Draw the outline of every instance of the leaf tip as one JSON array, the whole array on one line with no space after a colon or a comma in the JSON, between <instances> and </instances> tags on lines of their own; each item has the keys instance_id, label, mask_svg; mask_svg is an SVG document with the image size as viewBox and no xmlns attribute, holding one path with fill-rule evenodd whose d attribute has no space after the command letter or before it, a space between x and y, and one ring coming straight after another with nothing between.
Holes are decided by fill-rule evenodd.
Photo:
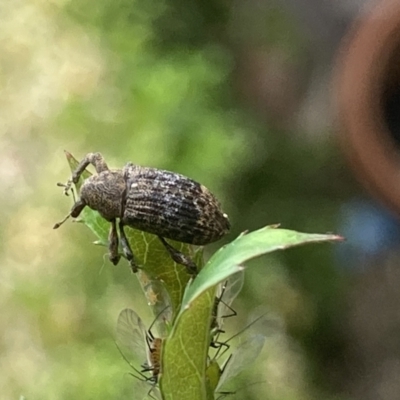
<instances>
[{"instance_id":1,"label":"leaf tip","mask_svg":"<svg viewBox=\"0 0 400 400\"><path fill-rule=\"evenodd\" d=\"M269 229L276 229L280 227L282 225L279 223L274 224L268 225L264 228Z\"/></svg>"},{"instance_id":2,"label":"leaf tip","mask_svg":"<svg viewBox=\"0 0 400 400\"><path fill-rule=\"evenodd\" d=\"M64 153L68 161L72 160L74 158L71 153L66 150L64 150Z\"/></svg>"},{"instance_id":3,"label":"leaf tip","mask_svg":"<svg viewBox=\"0 0 400 400\"><path fill-rule=\"evenodd\" d=\"M332 236L333 236L332 240L336 241L340 241L341 242L346 241L346 238L340 235L333 234Z\"/></svg>"}]
</instances>

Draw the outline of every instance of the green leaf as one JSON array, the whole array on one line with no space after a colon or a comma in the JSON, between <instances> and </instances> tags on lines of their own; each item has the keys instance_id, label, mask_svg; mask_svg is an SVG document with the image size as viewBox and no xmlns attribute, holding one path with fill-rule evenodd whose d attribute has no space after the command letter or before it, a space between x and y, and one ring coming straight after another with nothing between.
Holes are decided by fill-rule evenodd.
<instances>
[{"instance_id":1,"label":"green leaf","mask_svg":"<svg viewBox=\"0 0 400 400\"><path fill-rule=\"evenodd\" d=\"M212 308L214 304L216 289L216 285L244 268L242 264L248 260L269 252L307 243L342 240L340 236L330 235L306 234L277 228L278 227L266 227L257 231L241 236L214 254L185 292L180 312L176 320L170 335L165 341L162 360L163 373L160 379L160 386L166 400L204 400L210 398L210 377L206 375L207 357L210 341L210 324Z\"/></svg>"},{"instance_id":2,"label":"green leaf","mask_svg":"<svg viewBox=\"0 0 400 400\"><path fill-rule=\"evenodd\" d=\"M169 254L156 236L128 227L126 227L126 234L131 247L137 261L143 268L136 274L138 278L150 304L156 306L155 315L164 306L170 304L174 313L179 310L184 291L190 277L184 266L175 263L171 258ZM95 234L97 238L96 244L108 246L108 235L110 224L100 216L98 212L86 207L81 214L79 221L84 223ZM170 244L180 251L190 256L201 269L203 262L203 253L202 248L195 249L193 246L169 240ZM79 163L70 153L65 152L71 171L74 171ZM84 180L92 174L85 170L76 186L78 192ZM155 291L153 283L156 281L162 283L167 291ZM165 292L168 292L168 299L165 298ZM124 262L128 265L126 261L121 260L120 263Z\"/></svg>"},{"instance_id":3,"label":"green leaf","mask_svg":"<svg viewBox=\"0 0 400 400\"><path fill-rule=\"evenodd\" d=\"M333 241L339 241L344 239L340 236L331 234L308 234L284 229L280 229L275 226L268 226L253 232L242 235L229 244L220 249L213 255L190 286L186 290L182 304L181 313L185 311L195 299L210 288L225 280L230 276L240 271L244 268L242 264L251 259L277 250L281 250L300 245L309 243Z\"/></svg>"},{"instance_id":4,"label":"green leaf","mask_svg":"<svg viewBox=\"0 0 400 400\"><path fill-rule=\"evenodd\" d=\"M214 303L215 295L215 289L211 288L193 301L190 310L175 323L172 334L164 341L162 360L162 374L159 380L160 387L165 400L203 400L207 399L207 390L205 373L208 350L210 343L210 325L211 311Z\"/></svg>"}]
</instances>

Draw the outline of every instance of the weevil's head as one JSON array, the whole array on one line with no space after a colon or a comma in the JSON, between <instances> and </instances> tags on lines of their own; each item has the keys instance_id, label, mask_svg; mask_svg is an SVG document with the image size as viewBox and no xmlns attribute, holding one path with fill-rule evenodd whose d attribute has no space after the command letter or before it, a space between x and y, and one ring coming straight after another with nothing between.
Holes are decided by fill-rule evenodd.
<instances>
[{"instance_id":1,"label":"weevil's head","mask_svg":"<svg viewBox=\"0 0 400 400\"><path fill-rule=\"evenodd\" d=\"M80 190L80 198L90 208L99 212L103 218L109 221L121 217L122 213L126 190L126 183L121 169L116 170L109 170L101 172L97 175L93 175L85 180Z\"/></svg>"}]
</instances>

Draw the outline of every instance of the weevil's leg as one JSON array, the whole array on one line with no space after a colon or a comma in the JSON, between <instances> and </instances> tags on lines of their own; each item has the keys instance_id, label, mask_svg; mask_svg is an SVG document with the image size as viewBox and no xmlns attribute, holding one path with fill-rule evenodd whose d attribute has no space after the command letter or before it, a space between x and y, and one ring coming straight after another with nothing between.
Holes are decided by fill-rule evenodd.
<instances>
[{"instance_id":1,"label":"weevil's leg","mask_svg":"<svg viewBox=\"0 0 400 400\"><path fill-rule=\"evenodd\" d=\"M111 225L109 235L109 258L111 262L115 265L117 265L120 259L120 255L118 253L118 242L119 244L118 238L116 222L116 220L115 219L111 221Z\"/></svg>"},{"instance_id":2,"label":"weevil's leg","mask_svg":"<svg viewBox=\"0 0 400 400\"><path fill-rule=\"evenodd\" d=\"M101 173L101 172L109 170L109 169L103 157L100 153L88 153L84 158L79 164L72 174L72 181L75 185L77 183L80 177L88 165L91 164L95 167L97 173Z\"/></svg>"},{"instance_id":3,"label":"weevil's leg","mask_svg":"<svg viewBox=\"0 0 400 400\"><path fill-rule=\"evenodd\" d=\"M195 276L198 272L196 264L187 256L170 245L163 237L159 236L158 237L169 253L172 259L177 263L181 265L185 266L190 274Z\"/></svg>"},{"instance_id":4,"label":"weevil's leg","mask_svg":"<svg viewBox=\"0 0 400 400\"><path fill-rule=\"evenodd\" d=\"M57 229L58 228L71 216L74 218L78 217L86 205L86 204L83 200L79 199L73 206L70 212L63 220L59 222L54 225L53 229Z\"/></svg>"},{"instance_id":5,"label":"weevil's leg","mask_svg":"<svg viewBox=\"0 0 400 400\"><path fill-rule=\"evenodd\" d=\"M129 243L127 239L126 235L124 231L124 225L122 221L120 219L119 225L120 239L123 252L125 257L126 257L130 264L131 268L134 273L136 273L139 267L138 266L135 261L134 256Z\"/></svg>"}]
</instances>

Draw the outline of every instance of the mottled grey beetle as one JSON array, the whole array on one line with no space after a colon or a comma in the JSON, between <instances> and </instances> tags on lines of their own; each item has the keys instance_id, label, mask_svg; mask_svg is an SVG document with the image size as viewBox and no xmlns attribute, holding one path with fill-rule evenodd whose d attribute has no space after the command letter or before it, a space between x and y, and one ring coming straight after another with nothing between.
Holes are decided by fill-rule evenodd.
<instances>
[{"instance_id":1,"label":"mottled grey beetle","mask_svg":"<svg viewBox=\"0 0 400 400\"><path fill-rule=\"evenodd\" d=\"M80 197L73 206L69 214L60 222L54 225L54 229L59 228L70 216L77 218L85 206L98 211L102 217L111 223L109 238L109 259L115 265L119 263L117 224L118 219L119 233L122 250L124 255L130 263L132 269L135 273L138 267L135 261L134 256L124 231L124 225L157 235L160 240L175 262L185 266L191 274L197 274L197 268L194 262L187 256L180 252L168 243L165 238L196 245L205 245L218 240L229 232L230 224L227 216L222 210L219 202L207 188L191 179L176 173L147 167L143 167L129 163L122 169L110 170L100 153L88 153L74 171L71 178L64 187L64 193L69 193L72 183L76 184L87 166L91 163L95 168L98 175L93 175L84 181L80 189Z\"/></svg>"}]
</instances>

